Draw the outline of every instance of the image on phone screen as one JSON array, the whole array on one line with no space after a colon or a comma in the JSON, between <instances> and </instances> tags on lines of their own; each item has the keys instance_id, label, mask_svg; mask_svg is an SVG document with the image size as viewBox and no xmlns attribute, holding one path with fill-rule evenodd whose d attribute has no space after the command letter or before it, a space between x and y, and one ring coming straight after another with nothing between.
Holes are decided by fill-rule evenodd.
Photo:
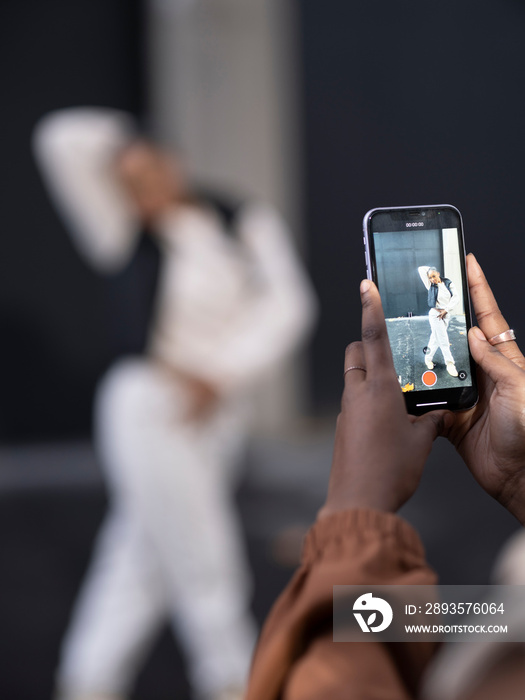
<instances>
[{"instance_id":1,"label":"image on phone screen","mask_svg":"<svg viewBox=\"0 0 525 700\"><path fill-rule=\"evenodd\" d=\"M373 233L378 280L396 372L402 388L408 391L471 385L462 273L459 254L458 232L456 228Z\"/></svg>"},{"instance_id":2,"label":"image on phone screen","mask_svg":"<svg viewBox=\"0 0 525 700\"><path fill-rule=\"evenodd\" d=\"M379 210L379 215L371 215L367 233L371 266L381 296L396 374L403 392L413 394L414 408L432 405L432 395L436 400L436 406L450 404L451 397L459 397L451 402L457 407L462 407L462 397L473 396L473 366L469 352L467 334L470 323L461 224L453 225L453 212L445 212L446 216L433 212L427 216L409 217L406 212L389 216Z\"/></svg>"}]
</instances>

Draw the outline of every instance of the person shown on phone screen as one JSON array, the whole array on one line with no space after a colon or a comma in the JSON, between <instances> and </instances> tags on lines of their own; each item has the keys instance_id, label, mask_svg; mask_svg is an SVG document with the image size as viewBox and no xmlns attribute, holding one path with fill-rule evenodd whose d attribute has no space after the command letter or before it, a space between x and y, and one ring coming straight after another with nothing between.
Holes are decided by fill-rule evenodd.
<instances>
[{"instance_id":1,"label":"person shown on phone screen","mask_svg":"<svg viewBox=\"0 0 525 700\"><path fill-rule=\"evenodd\" d=\"M450 311L459 303L459 296L453 282L449 279L441 276L440 272L433 266L419 266L418 270L420 277L428 292L429 320L431 328L431 334L428 343L428 350L425 356L425 364L431 371L434 367L433 359L436 351L440 347L446 366L447 372L454 377L458 376L454 358L451 352L448 334L448 328L450 320Z\"/></svg>"}]
</instances>

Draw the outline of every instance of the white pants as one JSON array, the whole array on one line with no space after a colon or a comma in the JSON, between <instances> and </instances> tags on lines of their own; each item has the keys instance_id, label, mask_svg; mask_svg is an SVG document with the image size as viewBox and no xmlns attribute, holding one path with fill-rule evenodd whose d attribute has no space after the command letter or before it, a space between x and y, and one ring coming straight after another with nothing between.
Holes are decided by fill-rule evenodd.
<instances>
[{"instance_id":1,"label":"white pants","mask_svg":"<svg viewBox=\"0 0 525 700\"><path fill-rule=\"evenodd\" d=\"M429 351L427 354L427 359L432 360L438 347L441 349L445 363L451 362L454 363L454 359L451 352L449 339L447 330L450 320L450 314L448 314L442 319L439 318L439 314L437 309L434 308L429 310L429 321L431 328L431 335L428 344Z\"/></svg>"},{"instance_id":2,"label":"white pants","mask_svg":"<svg viewBox=\"0 0 525 700\"><path fill-rule=\"evenodd\" d=\"M103 379L98 393L95 412L97 448L108 477L112 500L109 513L97 540L93 559L64 641L57 684L66 691L126 694L130 689L159 626L169 617L178 633L188 661L190 682L197 693L206 696L230 684L245 683L255 639L255 626L248 611L250 587L240 529L231 499L234 466L244 442L245 422L240 404L220 405L204 423L196 425L182 421L187 401L184 389L146 359L120 361Z\"/></svg>"}]
</instances>

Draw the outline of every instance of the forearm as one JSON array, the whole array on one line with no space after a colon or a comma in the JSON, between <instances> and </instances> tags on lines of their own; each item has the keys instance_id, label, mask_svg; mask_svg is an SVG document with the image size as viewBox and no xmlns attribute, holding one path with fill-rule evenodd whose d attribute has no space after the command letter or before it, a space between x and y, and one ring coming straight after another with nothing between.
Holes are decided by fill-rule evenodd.
<instances>
[{"instance_id":1,"label":"forearm","mask_svg":"<svg viewBox=\"0 0 525 700\"><path fill-rule=\"evenodd\" d=\"M57 111L45 116L35 127L33 138L34 153L51 196L81 254L96 268L102 271L111 271L123 265L132 253L139 230L139 222L117 179L114 169L115 154L134 138L133 120L125 113L108 109L84 108L73 108Z\"/></svg>"},{"instance_id":2,"label":"forearm","mask_svg":"<svg viewBox=\"0 0 525 700\"><path fill-rule=\"evenodd\" d=\"M428 645L411 648L409 662L401 668L393 660L386 646L379 644L339 644L332 641L332 614L333 584L433 584L436 577L426 563L422 545L415 531L397 516L372 510L356 509L334 514L317 521L307 536L304 549L303 564L272 610L264 627L254 659L247 700L275 700L280 697L290 700L318 700L345 698L379 697L373 690L381 687L384 697L408 700L432 653L432 648Z\"/></svg>"},{"instance_id":3,"label":"forearm","mask_svg":"<svg viewBox=\"0 0 525 700\"><path fill-rule=\"evenodd\" d=\"M317 300L311 284L292 245L290 233L278 214L270 208L257 205L248 208L240 226L240 237L246 252L246 260L252 269L253 297L247 300L244 310L232 325L221 349L216 351L216 363L221 366L223 377L231 377L233 384L244 384L285 358L304 340L314 324L317 313Z\"/></svg>"},{"instance_id":4,"label":"forearm","mask_svg":"<svg viewBox=\"0 0 525 700\"><path fill-rule=\"evenodd\" d=\"M428 278L428 272L430 268L429 266L421 266L419 267L418 268L418 273L424 285L427 290L430 288L430 282Z\"/></svg>"},{"instance_id":5,"label":"forearm","mask_svg":"<svg viewBox=\"0 0 525 700\"><path fill-rule=\"evenodd\" d=\"M459 302L459 295L453 283L451 283L450 287L451 297L448 303L444 307L447 312L449 312L457 306Z\"/></svg>"}]
</instances>

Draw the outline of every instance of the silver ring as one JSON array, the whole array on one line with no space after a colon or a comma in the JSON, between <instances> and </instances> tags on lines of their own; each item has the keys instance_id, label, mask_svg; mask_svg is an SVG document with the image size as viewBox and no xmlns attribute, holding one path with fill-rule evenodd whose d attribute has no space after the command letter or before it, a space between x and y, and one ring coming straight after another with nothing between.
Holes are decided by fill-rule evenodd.
<instances>
[{"instance_id":1,"label":"silver ring","mask_svg":"<svg viewBox=\"0 0 525 700\"><path fill-rule=\"evenodd\" d=\"M346 373L352 370L361 370L365 372L365 373L367 372L366 368L359 366L350 366L344 370L344 375L345 377Z\"/></svg>"},{"instance_id":2,"label":"silver ring","mask_svg":"<svg viewBox=\"0 0 525 700\"><path fill-rule=\"evenodd\" d=\"M516 336L513 329L509 329L488 339L488 341L491 345L495 345L509 341L516 340Z\"/></svg>"}]
</instances>

